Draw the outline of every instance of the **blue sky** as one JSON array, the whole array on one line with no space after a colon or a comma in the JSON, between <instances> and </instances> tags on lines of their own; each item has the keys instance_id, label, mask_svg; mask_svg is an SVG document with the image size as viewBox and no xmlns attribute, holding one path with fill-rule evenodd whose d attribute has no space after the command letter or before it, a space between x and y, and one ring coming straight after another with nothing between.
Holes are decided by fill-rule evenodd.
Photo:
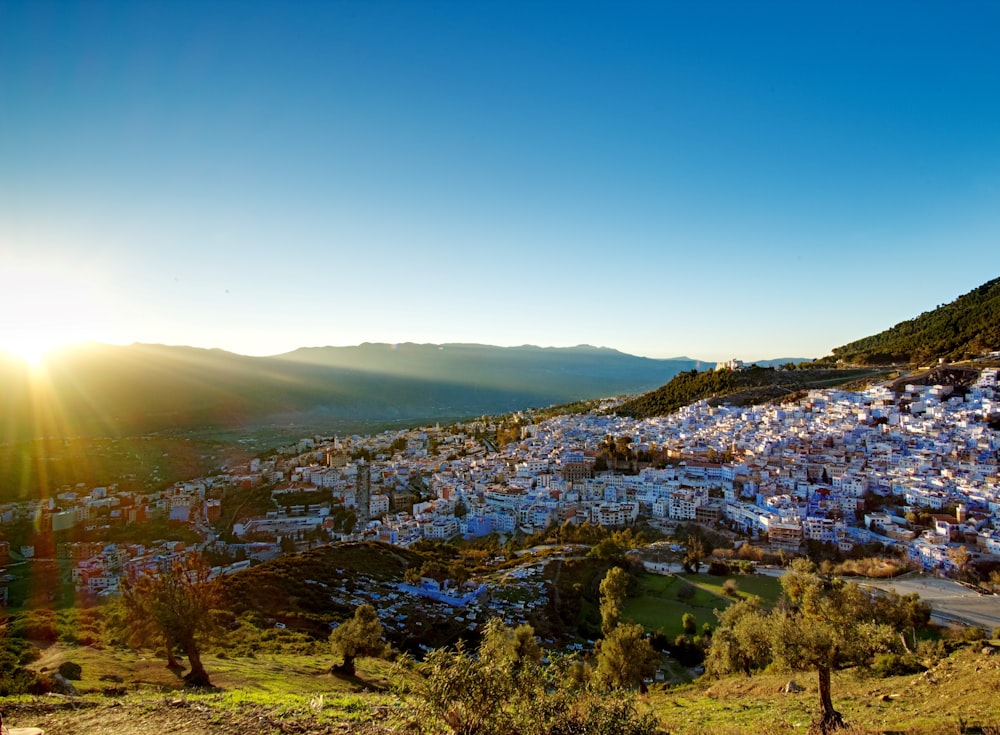
<instances>
[{"instance_id":1,"label":"blue sky","mask_svg":"<svg viewBox=\"0 0 1000 735\"><path fill-rule=\"evenodd\" d=\"M85 339L219 347L247 354L276 354L299 346L415 341L562 346L587 343L654 357L685 355L706 359L814 356L945 303L998 275L1000 219L1000 5L992 2L377 2L0 1L0 348Z\"/></svg>"}]
</instances>

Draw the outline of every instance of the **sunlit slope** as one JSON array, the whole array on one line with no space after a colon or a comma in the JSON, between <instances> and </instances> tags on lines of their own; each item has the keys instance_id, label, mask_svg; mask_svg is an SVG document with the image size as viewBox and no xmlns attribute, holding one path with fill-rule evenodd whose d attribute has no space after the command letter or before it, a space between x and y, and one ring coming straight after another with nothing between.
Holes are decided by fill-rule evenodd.
<instances>
[{"instance_id":1,"label":"sunlit slope","mask_svg":"<svg viewBox=\"0 0 1000 735\"><path fill-rule=\"evenodd\" d=\"M1000 278L995 278L949 303L894 326L882 332L833 349L833 358L844 362L863 364L914 363L927 364L941 358L951 361L980 356L986 352L1000 350Z\"/></svg>"}]
</instances>

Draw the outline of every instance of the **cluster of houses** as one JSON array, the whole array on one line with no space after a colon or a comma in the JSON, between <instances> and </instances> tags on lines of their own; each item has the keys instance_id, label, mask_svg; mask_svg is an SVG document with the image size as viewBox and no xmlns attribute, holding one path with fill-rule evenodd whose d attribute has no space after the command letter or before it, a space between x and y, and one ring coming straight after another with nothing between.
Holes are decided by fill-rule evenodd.
<instances>
[{"instance_id":1,"label":"cluster of houses","mask_svg":"<svg viewBox=\"0 0 1000 735\"><path fill-rule=\"evenodd\" d=\"M694 403L668 416L638 420L615 415L610 399L599 413L557 416L536 422L522 415L519 440L500 447L479 438L497 429L484 421L363 436L306 439L218 476L181 483L156 493L118 492L114 486L64 491L39 503L0 505L0 525L27 513L52 530L109 523L141 523L156 516L189 525L204 534L204 547L229 554L240 564L273 557L283 549L328 541L375 539L405 547L420 540L529 532L564 523L619 527L643 518L668 528L681 521L721 525L793 550L810 541L834 544L847 552L859 543L877 542L903 548L915 564L945 573L955 572L960 545L973 557L1000 555L1000 485L997 478L1000 437L986 419L1000 415L996 369L985 369L971 388L914 385L873 387L863 391L813 390L799 400L778 405L731 407ZM130 568L179 551L175 549L90 545L59 552L73 556L77 586L95 594L117 588L116 578ZM221 544L210 528L220 517L219 487L251 488L270 486L275 509L232 526L240 544ZM628 448L628 473L599 468L598 455L615 438ZM914 525L910 510L931 511L931 527ZM638 461L638 457L668 457L659 467ZM35 548L11 550L30 557Z\"/></svg>"}]
</instances>

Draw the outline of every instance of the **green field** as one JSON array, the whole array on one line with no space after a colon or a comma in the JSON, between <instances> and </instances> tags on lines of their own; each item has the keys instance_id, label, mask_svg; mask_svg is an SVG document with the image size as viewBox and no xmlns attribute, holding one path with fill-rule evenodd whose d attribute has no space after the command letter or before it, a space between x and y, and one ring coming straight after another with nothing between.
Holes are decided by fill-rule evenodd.
<instances>
[{"instance_id":1,"label":"green field","mask_svg":"<svg viewBox=\"0 0 1000 735\"><path fill-rule=\"evenodd\" d=\"M681 620L684 613L690 613L695 616L699 627L706 622L715 627L717 620L714 611L723 609L734 601L723 594L722 587L728 577L717 577L704 574L682 575L668 575L645 574L640 576L641 591L638 595L627 600L624 607L624 617L641 624L649 631L662 630L670 639L683 632ZM759 575L730 577L736 580L738 594L742 597L757 595L769 606L777 600L781 590L777 579ZM678 593L686 586L694 586L694 595L688 600L678 599Z\"/></svg>"},{"instance_id":2,"label":"green field","mask_svg":"<svg viewBox=\"0 0 1000 735\"><path fill-rule=\"evenodd\" d=\"M764 575L735 576L723 577L702 574L695 575L679 575L684 579L702 589L720 596L725 596L722 589L727 579L733 579L737 586L737 593L741 599L753 596L760 597L766 607L770 607L776 602L781 593L781 586L778 578Z\"/></svg>"},{"instance_id":3,"label":"green field","mask_svg":"<svg viewBox=\"0 0 1000 735\"><path fill-rule=\"evenodd\" d=\"M624 617L639 623L649 631L662 629L669 639L683 633L681 618L684 613L692 613L698 622L699 627L706 622L715 625L717 620L713 610L725 608L730 602L720 595L695 585L693 596L688 600L678 599L678 594L683 588L692 586L687 581L677 576L668 576L648 574L639 577L642 590L640 594L627 600L624 607Z\"/></svg>"}]
</instances>

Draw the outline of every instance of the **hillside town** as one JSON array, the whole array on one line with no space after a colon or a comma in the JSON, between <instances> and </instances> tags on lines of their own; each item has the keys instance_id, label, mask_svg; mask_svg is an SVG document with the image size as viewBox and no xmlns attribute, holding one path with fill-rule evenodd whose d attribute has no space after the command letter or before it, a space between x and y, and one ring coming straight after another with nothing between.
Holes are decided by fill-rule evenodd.
<instances>
[{"instance_id":1,"label":"hillside town","mask_svg":"<svg viewBox=\"0 0 1000 735\"><path fill-rule=\"evenodd\" d=\"M787 403L737 407L697 402L668 416L639 420L614 415L615 400L606 400L596 412L535 419L529 414L364 436L307 438L214 476L178 483L164 490L144 494L107 487L63 488L45 500L0 506L0 523L35 517L39 528L54 532L165 519L198 533L200 543L158 542L131 545L84 542L59 544L54 554L72 564L72 578L78 592L98 596L116 593L122 578L194 549L230 560L215 569L220 575L315 544L368 539L404 547L425 539L530 533L566 523L619 528L640 520L666 531L683 522L728 530L735 537L794 552L818 542L848 554L858 544L880 544L905 556L913 567L945 576L959 576L969 564L1000 559L1000 486L997 473L1000 436L987 420L1000 414L997 369L983 369L971 387L908 384L874 386L861 391L815 390ZM273 510L232 520L231 528L220 528L222 497L269 489ZM480 603L476 590L446 590L425 579L419 584L382 595L419 594L449 607ZM0 559L33 558L39 549L0 542ZM499 423L515 428L514 440L497 446Z\"/></svg>"}]
</instances>

